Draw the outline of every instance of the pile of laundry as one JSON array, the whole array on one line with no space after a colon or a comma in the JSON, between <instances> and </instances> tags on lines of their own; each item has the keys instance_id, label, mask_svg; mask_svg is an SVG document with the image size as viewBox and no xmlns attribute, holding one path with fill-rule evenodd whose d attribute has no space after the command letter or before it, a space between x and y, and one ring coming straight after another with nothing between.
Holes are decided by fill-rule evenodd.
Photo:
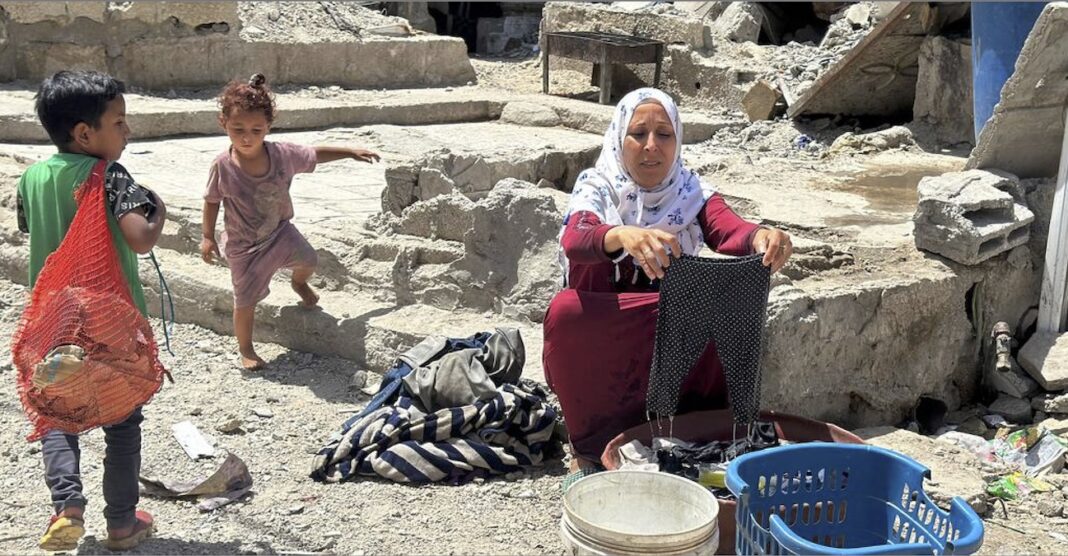
<instances>
[{"instance_id":1,"label":"pile of laundry","mask_svg":"<svg viewBox=\"0 0 1068 556\"><path fill-rule=\"evenodd\" d=\"M704 442L691 442L672 437L653 437L651 446L647 446L637 439L618 447L619 469L634 469L670 473L693 480L710 489L717 498L733 499L734 497L726 487L725 478L727 468L734 459L747 453L779 446L780 440L773 423L756 421L749 428L749 432L740 439Z\"/></svg>"},{"instance_id":2,"label":"pile of laundry","mask_svg":"<svg viewBox=\"0 0 1068 556\"><path fill-rule=\"evenodd\" d=\"M310 476L318 481L335 482L377 476L398 482L421 483L444 481L459 484L475 478L509 473L541 464L547 453L559 448L553 434L557 413L546 401L547 394L537 385L519 381L525 360L524 344L518 330L500 328L461 339L430 336L400 356L384 377L379 390L363 410L343 424L340 432L315 456Z\"/></svg>"}]
</instances>

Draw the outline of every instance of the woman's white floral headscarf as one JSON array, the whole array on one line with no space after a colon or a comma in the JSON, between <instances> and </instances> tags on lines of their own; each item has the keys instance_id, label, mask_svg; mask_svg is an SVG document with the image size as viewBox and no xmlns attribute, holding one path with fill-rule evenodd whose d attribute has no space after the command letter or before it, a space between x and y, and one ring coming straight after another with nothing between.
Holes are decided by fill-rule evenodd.
<instances>
[{"instance_id":1,"label":"woman's white floral headscarf","mask_svg":"<svg viewBox=\"0 0 1068 556\"><path fill-rule=\"evenodd\" d=\"M703 184L696 174L683 167L681 158L682 140L682 126L677 107L669 95L655 88L642 88L631 92L621 99L615 110L613 121L605 133L602 150L594 168L585 169L577 179L564 220L565 227L571 215L581 211L588 211L597 215L604 223L614 225L633 225L661 230L677 235L684 254L697 255L703 244L703 234L697 218L705 203L715 191L711 185ZM623 163L623 143L631 119L637 107L647 103L659 103L664 109L672 123L676 139L676 145L671 169L661 183L650 189L643 188L633 181ZM566 257L561 253L561 262L566 280L569 267Z\"/></svg>"}]
</instances>

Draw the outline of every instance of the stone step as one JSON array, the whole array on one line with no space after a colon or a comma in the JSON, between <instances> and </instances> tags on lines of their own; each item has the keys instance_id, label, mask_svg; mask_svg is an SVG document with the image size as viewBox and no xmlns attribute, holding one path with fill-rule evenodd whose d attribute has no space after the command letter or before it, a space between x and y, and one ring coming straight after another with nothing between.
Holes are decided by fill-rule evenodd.
<instances>
[{"instance_id":1,"label":"stone step","mask_svg":"<svg viewBox=\"0 0 1068 556\"><path fill-rule=\"evenodd\" d=\"M451 88L383 90L328 90L315 93L304 90L276 92L277 118L272 127L273 131L322 129L332 127L382 125L415 126L497 120L508 103L539 105L555 111L558 119L552 122L512 122L537 127L558 126L601 136L612 121L613 107L580 100L542 95L524 95L472 86ZM221 135L218 120L218 108L213 91L185 91L186 99L138 93L125 94L132 140L141 140L184 135ZM34 112L34 90L6 85L0 89L0 142L41 143L49 141ZM708 140L719 130L730 127L744 128L745 120L684 110L684 143L691 144Z\"/></svg>"},{"instance_id":2,"label":"stone step","mask_svg":"<svg viewBox=\"0 0 1068 556\"><path fill-rule=\"evenodd\" d=\"M312 129L342 126L362 126L380 124L405 125L425 125L492 120L498 118L505 103L496 96L470 86L454 89L409 89L386 91L345 90L330 94L327 98L317 98L306 93L276 93L278 116L272 127L274 131ZM126 95L131 138L137 140L182 135L221 135L218 120L219 108L211 93L191 93L202 98L170 98L131 93ZM0 89L0 142L48 142L47 137L36 116L33 106L34 90Z\"/></svg>"},{"instance_id":3,"label":"stone step","mask_svg":"<svg viewBox=\"0 0 1068 556\"><path fill-rule=\"evenodd\" d=\"M452 337L465 337L479 331L506 326L519 328L525 340L527 360L523 376L543 382L541 366L542 325L508 319L492 313L478 313L460 310L445 310L423 304L398 305L391 299L382 300L376 292L320 289L320 310L307 310L296 305L298 298L281 273L272 282L270 295L257 306L254 340L261 342L270 342L300 351L344 357L379 372L386 370L392 363L397 353L414 345L428 334L440 334ZM195 324L222 334L232 335L232 286L228 270L221 265L204 263L199 257L157 247L155 253L174 303L176 322ZM28 245L6 238L0 246L0 277L23 285L27 283ZM150 315L161 317L160 284L155 268L144 260L139 268Z\"/></svg>"},{"instance_id":4,"label":"stone step","mask_svg":"<svg viewBox=\"0 0 1068 556\"><path fill-rule=\"evenodd\" d=\"M320 290L320 309L310 310L297 306L298 298L281 273L271 284L271 294L257 306L254 339L261 342L270 342L301 351L341 356L380 372L389 368L398 352L410 347L427 335L468 336L476 332L499 326L520 327L527 344L528 362L523 376L541 381L541 325L506 320L497 315L445 310L420 304L402 305L381 301L366 292ZM228 270L218 265L209 265L194 257L158 248L156 254L174 302L177 322L196 324L220 333L232 335L232 288ZM159 282L152 265L142 264L141 276L151 315L160 316Z\"/></svg>"}]
</instances>

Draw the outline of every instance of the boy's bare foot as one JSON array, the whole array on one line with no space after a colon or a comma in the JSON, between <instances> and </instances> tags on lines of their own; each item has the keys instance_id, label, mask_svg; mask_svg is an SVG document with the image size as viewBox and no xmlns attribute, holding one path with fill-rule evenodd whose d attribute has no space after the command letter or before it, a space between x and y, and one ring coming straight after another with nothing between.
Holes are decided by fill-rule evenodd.
<instances>
[{"instance_id":1,"label":"boy's bare foot","mask_svg":"<svg viewBox=\"0 0 1068 556\"><path fill-rule=\"evenodd\" d=\"M241 351L241 363L243 368L248 371L258 371L264 368L266 362L259 357L255 352L251 350L247 352Z\"/></svg>"},{"instance_id":2,"label":"boy's bare foot","mask_svg":"<svg viewBox=\"0 0 1068 556\"><path fill-rule=\"evenodd\" d=\"M317 306L320 298L310 286L307 282L301 282L291 281L292 288L301 298L300 306L307 308L313 308Z\"/></svg>"}]
</instances>

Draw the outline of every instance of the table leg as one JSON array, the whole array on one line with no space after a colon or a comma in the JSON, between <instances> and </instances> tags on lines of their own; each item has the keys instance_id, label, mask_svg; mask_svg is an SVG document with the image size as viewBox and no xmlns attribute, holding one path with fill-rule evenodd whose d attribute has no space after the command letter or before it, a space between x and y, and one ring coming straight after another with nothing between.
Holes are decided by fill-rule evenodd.
<instances>
[{"instance_id":1,"label":"table leg","mask_svg":"<svg viewBox=\"0 0 1068 556\"><path fill-rule=\"evenodd\" d=\"M655 71L654 76L654 87L659 88L660 84L662 61L662 45L658 45L656 51Z\"/></svg>"},{"instance_id":2,"label":"table leg","mask_svg":"<svg viewBox=\"0 0 1068 556\"><path fill-rule=\"evenodd\" d=\"M542 56L542 86L543 94L548 94L549 90L549 54L547 50L544 50Z\"/></svg>"},{"instance_id":3,"label":"table leg","mask_svg":"<svg viewBox=\"0 0 1068 556\"><path fill-rule=\"evenodd\" d=\"M602 55L600 69L600 84L599 82L600 91L599 102L602 104L610 104L611 90L611 79L613 71L613 66L609 61L607 55Z\"/></svg>"}]
</instances>

